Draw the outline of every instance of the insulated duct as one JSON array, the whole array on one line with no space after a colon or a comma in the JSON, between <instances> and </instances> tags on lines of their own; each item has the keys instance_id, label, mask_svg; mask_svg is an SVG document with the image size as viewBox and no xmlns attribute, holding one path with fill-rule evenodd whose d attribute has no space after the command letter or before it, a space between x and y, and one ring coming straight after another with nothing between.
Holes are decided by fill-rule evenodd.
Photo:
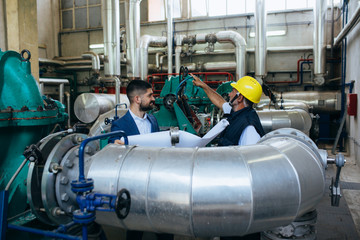
<instances>
[{"instance_id":1,"label":"insulated duct","mask_svg":"<svg viewBox=\"0 0 360 240\"><path fill-rule=\"evenodd\" d=\"M318 85L323 85L325 82L325 78L324 78L326 74L325 70L326 66L326 25L325 27L326 22L327 4L327 0L316 0L315 6L313 11L314 15L314 29L313 38L314 70L314 83Z\"/></svg>"},{"instance_id":2,"label":"insulated duct","mask_svg":"<svg viewBox=\"0 0 360 240\"><path fill-rule=\"evenodd\" d=\"M120 62L121 58L120 53L120 19L119 0L102 0L102 14L104 45L104 74L107 76L121 76Z\"/></svg>"},{"instance_id":3,"label":"insulated duct","mask_svg":"<svg viewBox=\"0 0 360 240\"><path fill-rule=\"evenodd\" d=\"M256 0L255 17L255 76L258 81L259 81L261 85L263 82L263 78L265 78L267 74L266 67L267 48L266 39L266 19L265 0ZM243 74L241 77L244 76Z\"/></svg>"},{"instance_id":4,"label":"insulated duct","mask_svg":"<svg viewBox=\"0 0 360 240\"><path fill-rule=\"evenodd\" d=\"M126 3L127 8L126 11L127 15L126 18L126 34L127 42L126 46L127 54L127 68L129 78L140 78L139 61L140 61L139 57L140 35L140 6L141 0L127 0Z\"/></svg>"},{"instance_id":5,"label":"insulated duct","mask_svg":"<svg viewBox=\"0 0 360 240\"><path fill-rule=\"evenodd\" d=\"M173 66L172 61L173 57L173 2L172 0L168 0L167 3L167 39L168 57L168 72L169 74L173 73Z\"/></svg>"},{"instance_id":6,"label":"insulated duct","mask_svg":"<svg viewBox=\"0 0 360 240\"><path fill-rule=\"evenodd\" d=\"M304 134L294 129L282 129L266 135L256 145L248 146L197 148L167 148L109 145L97 153L94 145L87 144L85 170L86 177L94 180L94 192L115 195L122 189L127 189L131 197L130 211L126 219L120 220L114 212L96 212L96 220L99 224L134 230L173 234L196 237L231 236L240 236L289 224L299 217L314 209L323 196L325 187L324 168L324 161L315 144ZM78 178L78 145L85 135L74 134L65 137L53 148L45 165L37 166L31 163L28 181L28 194L30 204L35 214L45 220L59 224L71 221L71 217L64 215L54 215L52 209L56 208L68 214L77 208L75 194L71 192L71 181ZM47 172L51 164L57 164L64 169L56 174ZM44 168L42 176L38 174L40 166ZM43 204L45 211L41 212L38 205ZM41 197L43 203L35 201ZM41 182L41 187L34 185Z\"/></svg>"},{"instance_id":7,"label":"insulated duct","mask_svg":"<svg viewBox=\"0 0 360 240\"><path fill-rule=\"evenodd\" d=\"M140 72L140 76L141 80L146 80L148 73L148 50L149 46L156 47L163 47L167 45L167 37L157 36L144 35L141 37L140 44L140 68L141 66Z\"/></svg>"}]
</instances>

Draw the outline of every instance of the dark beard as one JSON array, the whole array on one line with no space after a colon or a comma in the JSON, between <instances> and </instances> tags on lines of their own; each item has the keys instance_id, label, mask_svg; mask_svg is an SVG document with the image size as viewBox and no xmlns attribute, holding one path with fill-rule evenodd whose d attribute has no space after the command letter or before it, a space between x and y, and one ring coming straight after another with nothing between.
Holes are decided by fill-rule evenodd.
<instances>
[{"instance_id":1,"label":"dark beard","mask_svg":"<svg viewBox=\"0 0 360 240\"><path fill-rule=\"evenodd\" d=\"M140 105L140 110L145 112L149 111L153 109L154 105L150 106L152 105L150 105L152 103L154 104L154 102L152 102L148 103L150 104L146 106L145 106L141 104Z\"/></svg>"}]
</instances>

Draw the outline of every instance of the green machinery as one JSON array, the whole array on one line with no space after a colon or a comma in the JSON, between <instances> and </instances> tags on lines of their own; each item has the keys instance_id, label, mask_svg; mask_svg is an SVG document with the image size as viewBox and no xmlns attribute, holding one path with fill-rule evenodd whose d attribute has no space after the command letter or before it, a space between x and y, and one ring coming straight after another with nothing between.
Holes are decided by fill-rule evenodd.
<instances>
[{"instance_id":1,"label":"green machinery","mask_svg":"<svg viewBox=\"0 0 360 240\"><path fill-rule=\"evenodd\" d=\"M41 96L36 81L32 75L29 60L31 56L29 51L23 50L20 54L13 51L8 51L2 52L0 49L0 189L4 189L20 165L24 160L23 152L26 147L37 142L48 134L54 127L58 123L65 124L68 117L66 113L64 105L57 101ZM9 208L8 217L14 216L24 211L27 205L26 192L27 165L21 171L9 189ZM28 57L24 58L25 53Z\"/></svg>"},{"instance_id":2,"label":"green machinery","mask_svg":"<svg viewBox=\"0 0 360 240\"><path fill-rule=\"evenodd\" d=\"M160 129L165 130L171 127L177 127L181 130L187 131L191 133L200 135L206 133L213 125L217 110L207 96L203 89L200 88L193 85L193 78L189 76L180 81L181 75L179 76L171 77L167 80L166 80L159 97L156 100L156 104L160 107L159 111L153 113L159 123ZM222 84L217 88L217 92L225 98L227 98L228 94L231 90L230 81Z\"/></svg>"}]
</instances>

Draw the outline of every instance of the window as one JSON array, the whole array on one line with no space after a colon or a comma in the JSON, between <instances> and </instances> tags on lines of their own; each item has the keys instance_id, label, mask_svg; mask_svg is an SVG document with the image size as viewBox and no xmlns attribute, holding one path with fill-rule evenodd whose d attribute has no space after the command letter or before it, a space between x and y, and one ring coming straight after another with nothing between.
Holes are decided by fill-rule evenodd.
<instances>
[{"instance_id":1,"label":"window","mask_svg":"<svg viewBox=\"0 0 360 240\"><path fill-rule=\"evenodd\" d=\"M207 16L207 1L205 0L191 0L191 15L192 17Z\"/></svg>"},{"instance_id":2,"label":"window","mask_svg":"<svg viewBox=\"0 0 360 240\"><path fill-rule=\"evenodd\" d=\"M148 0L148 9L149 13L148 15L149 21L160 21L165 20L165 4L164 0Z\"/></svg>"},{"instance_id":3,"label":"window","mask_svg":"<svg viewBox=\"0 0 360 240\"><path fill-rule=\"evenodd\" d=\"M67 30L84 29L102 27L101 18L101 0L60 0L61 7L60 5L61 17L61 27L63 30Z\"/></svg>"},{"instance_id":4,"label":"window","mask_svg":"<svg viewBox=\"0 0 360 240\"><path fill-rule=\"evenodd\" d=\"M148 0L148 21L162 21L166 19L167 4L167 0ZM181 16L181 9L180 0L172 0L173 2L173 18L180 18Z\"/></svg>"}]
</instances>

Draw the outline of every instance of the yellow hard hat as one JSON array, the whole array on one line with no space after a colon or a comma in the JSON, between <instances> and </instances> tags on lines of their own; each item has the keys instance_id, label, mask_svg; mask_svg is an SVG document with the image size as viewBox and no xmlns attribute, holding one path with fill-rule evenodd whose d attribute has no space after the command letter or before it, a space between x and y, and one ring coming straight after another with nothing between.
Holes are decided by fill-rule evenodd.
<instances>
[{"instance_id":1,"label":"yellow hard hat","mask_svg":"<svg viewBox=\"0 0 360 240\"><path fill-rule=\"evenodd\" d=\"M258 81L255 79L249 76L244 76L235 83L235 82L230 85L234 88L247 99L254 103L256 103L260 102L260 98L262 94L262 88Z\"/></svg>"}]
</instances>

